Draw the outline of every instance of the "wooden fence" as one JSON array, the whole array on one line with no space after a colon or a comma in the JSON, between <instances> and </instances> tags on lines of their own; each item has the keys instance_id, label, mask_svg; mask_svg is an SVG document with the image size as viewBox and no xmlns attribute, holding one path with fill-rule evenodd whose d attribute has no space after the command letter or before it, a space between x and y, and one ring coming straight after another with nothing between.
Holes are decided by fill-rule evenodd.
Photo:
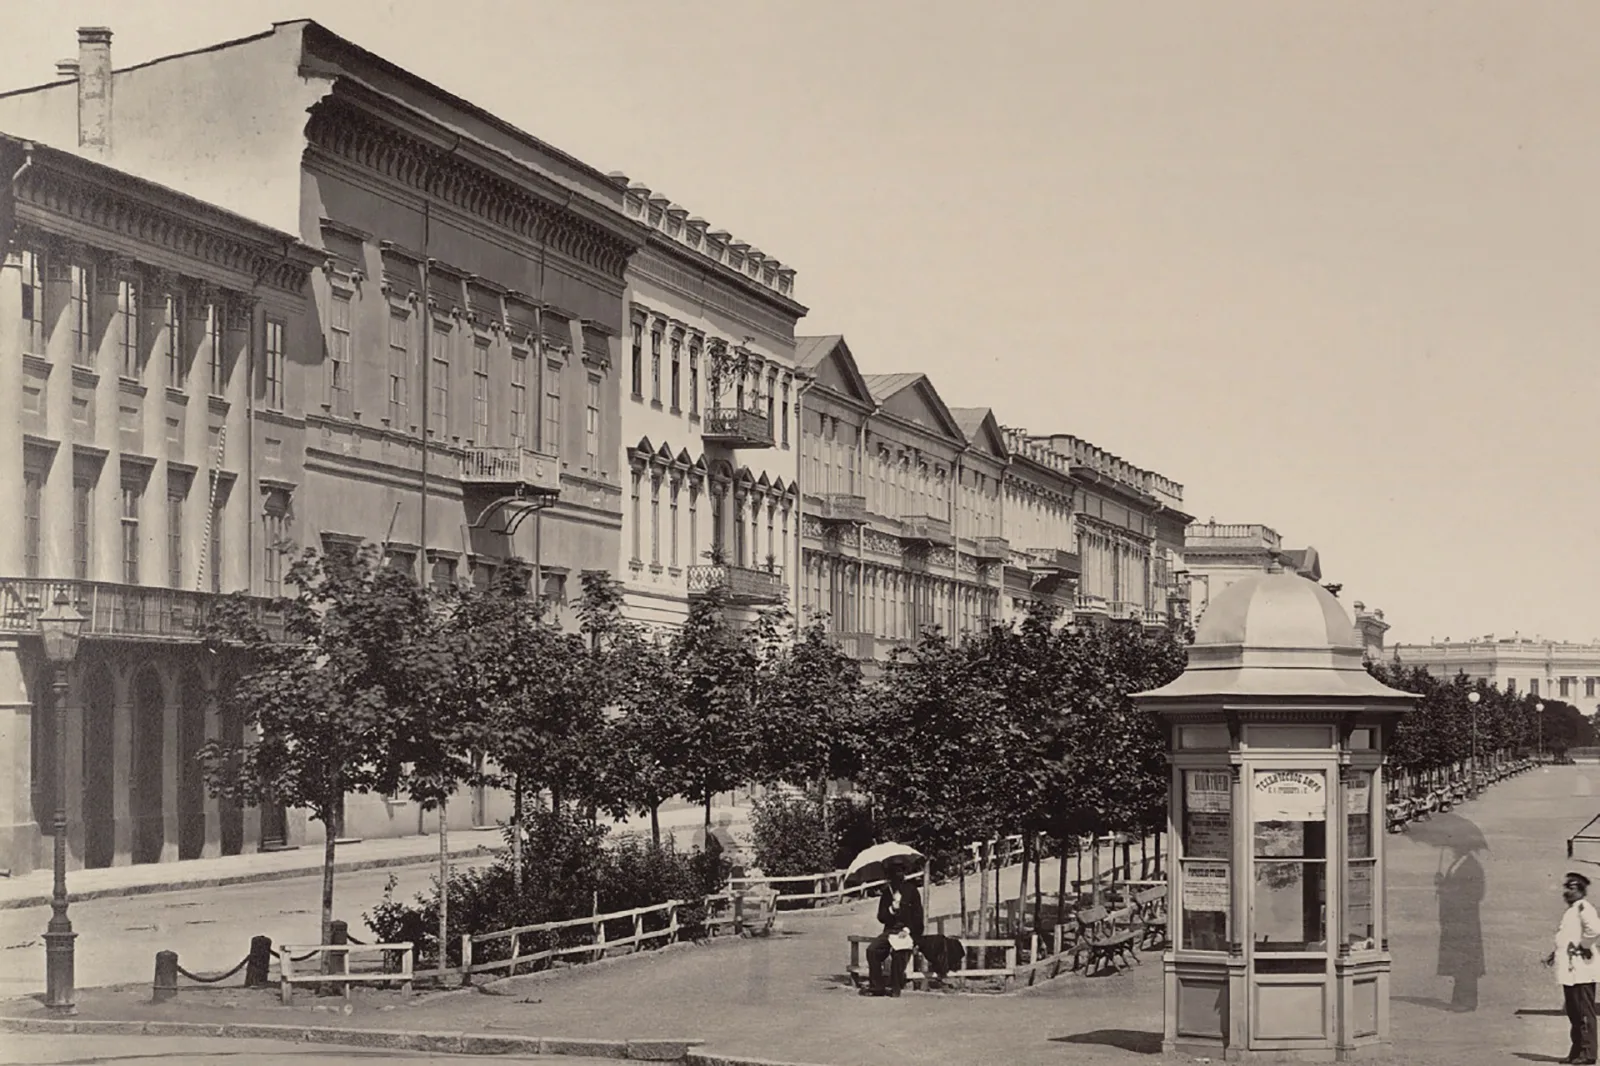
<instances>
[{"instance_id":1,"label":"wooden fence","mask_svg":"<svg viewBox=\"0 0 1600 1066\"><path fill-rule=\"evenodd\" d=\"M283 1004L292 1005L294 984L344 984L347 997L351 984L399 982L403 991L409 993L414 979L422 975L413 971L413 946L410 942L363 945L353 944L319 945L311 947L294 947L280 944L280 991ZM382 952L383 968L377 971L366 970L356 971L350 969L350 955ZM338 955L336 972L322 973L322 956ZM311 962L312 970L296 973L294 953L302 953L302 960ZM389 968L389 959L397 959L398 971ZM303 957L307 953L311 954L310 960Z\"/></svg>"}]
</instances>

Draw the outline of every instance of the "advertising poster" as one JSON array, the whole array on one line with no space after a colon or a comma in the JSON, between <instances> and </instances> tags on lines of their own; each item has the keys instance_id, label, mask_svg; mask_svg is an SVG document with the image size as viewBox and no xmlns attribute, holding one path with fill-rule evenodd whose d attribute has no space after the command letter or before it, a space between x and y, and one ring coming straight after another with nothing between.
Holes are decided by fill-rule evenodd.
<instances>
[{"instance_id":1,"label":"advertising poster","mask_svg":"<svg viewBox=\"0 0 1600 1066\"><path fill-rule=\"evenodd\" d=\"M1184 845L1186 857L1196 858L1231 859L1231 816L1225 812L1190 811L1186 816L1186 831Z\"/></svg>"},{"instance_id":2,"label":"advertising poster","mask_svg":"<svg viewBox=\"0 0 1600 1066\"><path fill-rule=\"evenodd\" d=\"M1229 867L1226 863L1186 863L1183 867L1183 884L1182 903L1184 911L1197 912L1228 912L1231 907L1231 895Z\"/></svg>"},{"instance_id":3,"label":"advertising poster","mask_svg":"<svg viewBox=\"0 0 1600 1066\"><path fill-rule=\"evenodd\" d=\"M1346 786L1346 814L1351 815L1367 815L1370 811L1371 774L1359 773Z\"/></svg>"},{"instance_id":4,"label":"advertising poster","mask_svg":"<svg viewBox=\"0 0 1600 1066\"><path fill-rule=\"evenodd\" d=\"M1327 817L1327 794L1325 773L1319 770L1277 770L1273 771L1256 771L1254 778L1254 817L1257 822L1302 822L1325 821Z\"/></svg>"},{"instance_id":5,"label":"advertising poster","mask_svg":"<svg viewBox=\"0 0 1600 1066\"><path fill-rule=\"evenodd\" d=\"M1360 934L1371 929L1374 918L1374 864L1360 864L1349 867L1347 884L1349 925L1352 935Z\"/></svg>"},{"instance_id":6,"label":"advertising poster","mask_svg":"<svg viewBox=\"0 0 1600 1066\"><path fill-rule=\"evenodd\" d=\"M1185 809L1189 812L1229 812L1231 808L1232 775L1229 771L1185 771L1186 784Z\"/></svg>"}]
</instances>

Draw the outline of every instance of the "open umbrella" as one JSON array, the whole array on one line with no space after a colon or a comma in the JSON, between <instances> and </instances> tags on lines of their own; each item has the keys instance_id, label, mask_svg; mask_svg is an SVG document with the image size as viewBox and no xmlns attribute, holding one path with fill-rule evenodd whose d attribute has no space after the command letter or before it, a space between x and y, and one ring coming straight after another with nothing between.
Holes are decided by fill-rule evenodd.
<instances>
[{"instance_id":1,"label":"open umbrella","mask_svg":"<svg viewBox=\"0 0 1600 1066\"><path fill-rule=\"evenodd\" d=\"M862 851L852 862L846 872L845 885L883 880L887 878L888 867L896 867L903 873L911 873L919 869L926 860L924 855L911 846L891 841L874 845Z\"/></svg>"},{"instance_id":2,"label":"open umbrella","mask_svg":"<svg viewBox=\"0 0 1600 1066\"><path fill-rule=\"evenodd\" d=\"M1407 826L1406 836L1420 843L1452 852L1459 855L1488 850L1488 844L1482 830L1471 820L1452 812L1444 812Z\"/></svg>"}]
</instances>

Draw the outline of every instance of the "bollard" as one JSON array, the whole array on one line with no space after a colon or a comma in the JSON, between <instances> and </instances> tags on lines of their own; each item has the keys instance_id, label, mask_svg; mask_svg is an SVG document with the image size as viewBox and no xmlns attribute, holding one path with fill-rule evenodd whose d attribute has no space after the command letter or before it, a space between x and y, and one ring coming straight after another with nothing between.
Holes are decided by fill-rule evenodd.
<instances>
[{"instance_id":1,"label":"bollard","mask_svg":"<svg viewBox=\"0 0 1600 1066\"><path fill-rule=\"evenodd\" d=\"M268 985L272 951L272 941L270 937L262 935L252 936L245 972L245 987L261 987Z\"/></svg>"},{"instance_id":2,"label":"bollard","mask_svg":"<svg viewBox=\"0 0 1600 1066\"><path fill-rule=\"evenodd\" d=\"M348 972L348 953L340 952L325 952L323 973L328 974L342 974ZM345 920L332 919L330 923L329 944L334 945L344 945L349 943L348 926ZM328 992L337 991L349 999L353 990L350 981L336 983L329 982Z\"/></svg>"},{"instance_id":3,"label":"bollard","mask_svg":"<svg viewBox=\"0 0 1600 1066\"><path fill-rule=\"evenodd\" d=\"M175 997L178 991L178 953L164 949L156 954L153 987L153 1002L164 1002Z\"/></svg>"}]
</instances>

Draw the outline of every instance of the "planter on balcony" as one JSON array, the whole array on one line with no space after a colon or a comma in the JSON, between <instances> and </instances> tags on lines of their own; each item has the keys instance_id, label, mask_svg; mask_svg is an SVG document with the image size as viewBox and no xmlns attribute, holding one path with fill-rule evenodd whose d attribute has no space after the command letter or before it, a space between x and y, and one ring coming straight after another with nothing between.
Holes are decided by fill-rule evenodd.
<instances>
[{"instance_id":1,"label":"planter on balcony","mask_svg":"<svg viewBox=\"0 0 1600 1066\"><path fill-rule=\"evenodd\" d=\"M729 564L690 565L687 571L687 589L690 596L706 596L719 591L730 604L744 606L771 605L784 603L788 597L782 570L753 569Z\"/></svg>"},{"instance_id":2,"label":"planter on balcony","mask_svg":"<svg viewBox=\"0 0 1600 1066\"><path fill-rule=\"evenodd\" d=\"M737 449L748 448L769 448L774 446L773 428L765 413L734 408L712 408L703 413L702 438L704 442Z\"/></svg>"}]
</instances>

